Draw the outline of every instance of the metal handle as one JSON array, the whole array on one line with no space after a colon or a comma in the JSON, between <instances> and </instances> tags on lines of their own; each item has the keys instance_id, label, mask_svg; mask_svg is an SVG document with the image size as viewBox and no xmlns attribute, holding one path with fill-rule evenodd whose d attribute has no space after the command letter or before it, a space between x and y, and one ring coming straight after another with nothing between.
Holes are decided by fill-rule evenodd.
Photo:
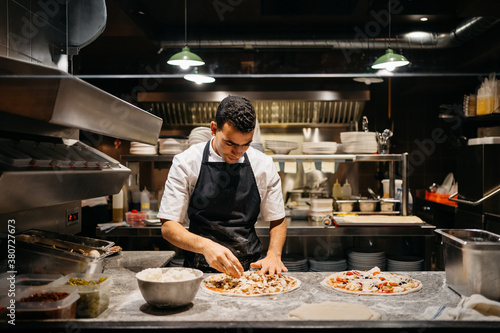
<instances>
[{"instance_id":1,"label":"metal handle","mask_svg":"<svg viewBox=\"0 0 500 333\"><path fill-rule=\"evenodd\" d=\"M447 198L451 201L452 201L468 205L475 206L479 205L482 202L495 194L500 192L500 186L498 186L498 187L488 193L483 197L480 199L476 201L471 201L455 198L454 197L458 196L458 192L454 193Z\"/></svg>"}]
</instances>

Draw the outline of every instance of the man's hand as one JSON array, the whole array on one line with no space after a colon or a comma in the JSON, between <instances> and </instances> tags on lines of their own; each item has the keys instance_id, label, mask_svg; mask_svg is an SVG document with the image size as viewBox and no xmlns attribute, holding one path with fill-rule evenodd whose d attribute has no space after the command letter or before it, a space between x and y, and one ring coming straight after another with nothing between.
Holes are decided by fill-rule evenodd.
<instances>
[{"instance_id":1,"label":"man's hand","mask_svg":"<svg viewBox=\"0 0 500 333\"><path fill-rule=\"evenodd\" d=\"M202 254L204 255L207 262L211 267L223 273L225 273L236 278L240 278L244 270L241 264L234 254L227 248L217 243L207 239L205 239L205 243L204 245Z\"/></svg>"},{"instance_id":2,"label":"man's hand","mask_svg":"<svg viewBox=\"0 0 500 333\"><path fill-rule=\"evenodd\" d=\"M267 273L270 275L274 275L275 273L279 275L283 272L287 272L289 270L285 266L281 260L281 256L274 254L268 252L266 257L254 263L249 264L252 268L259 269L259 275L263 275Z\"/></svg>"}]
</instances>

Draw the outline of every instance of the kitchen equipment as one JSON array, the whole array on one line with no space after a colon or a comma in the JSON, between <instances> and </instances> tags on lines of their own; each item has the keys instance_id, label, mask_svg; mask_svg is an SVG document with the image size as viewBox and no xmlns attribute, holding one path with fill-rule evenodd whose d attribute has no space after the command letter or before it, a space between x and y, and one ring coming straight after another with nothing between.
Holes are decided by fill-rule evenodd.
<instances>
[{"instance_id":1,"label":"kitchen equipment","mask_svg":"<svg viewBox=\"0 0 500 333\"><path fill-rule=\"evenodd\" d=\"M203 276L203 272L197 269L185 268L179 268L161 268L162 272L172 269L180 270L180 269L192 272L197 276L193 279L169 282L149 281L142 279L138 276L141 272L135 275L142 295L148 304L159 307L167 307L171 308L185 306L191 303L199 289Z\"/></svg>"},{"instance_id":2,"label":"kitchen equipment","mask_svg":"<svg viewBox=\"0 0 500 333\"><path fill-rule=\"evenodd\" d=\"M16 268L19 273L30 274L61 274L65 275L73 273L102 273L104 258L114 253L108 250L115 243L102 240L93 240L89 238L33 230L17 234L16 239Z\"/></svg>"},{"instance_id":3,"label":"kitchen equipment","mask_svg":"<svg viewBox=\"0 0 500 333\"><path fill-rule=\"evenodd\" d=\"M500 263L498 259L500 254L500 235L478 229L438 229L434 231L442 236L442 240L444 244L444 255L446 278L446 283L454 290L465 296L469 296L473 294L480 294L493 300L500 300Z\"/></svg>"},{"instance_id":4,"label":"kitchen equipment","mask_svg":"<svg viewBox=\"0 0 500 333\"><path fill-rule=\"evenodd\" d=\"M275 140L265 140L265 144L266 148L270 150L275 154L288 154L293 150L297 149L298 147L298 143L296 142L291 141Z\"/></svg>"},{"instance_id":5,"label":"kitchen equipment","mask_svg":"<svg viewBox=\"0 0 500 333\"><path fill-rule=\"evenodd\" d=\"M342 149L344 153L352 154L361 153L375 153L378 151L378 147L377 134L374 132L341 132L340 134L342 145Z\"/></svg>"},{"instance_id":6,"label":"kitchen equipment","mask_svg":"<svg viewBox=\"0 0 500 333\"><path fill-rule=\"evenodd\" d=\"M399 200L387 198L384 198L380 200L380 211L383 212L391 212L395 211L396 202L397 203L399 203Z\"/></svg>"},{"instance_id":7,"label":"kitchen equipment","mask_svg":"<svg viewBox=\"0 0 500 333\"><path fill-rule=\"evenodd\" d=\"M371 197L375 200L380 200L380 196L375 193L372 189L368 187L368 189L367 190Z\"/></svg>"},{"instance_id":8,"label":"kitchen equipment","mask_svg":"<svg viewBox=\"0 0 500 333\"><path fill-rule=\"evenodd\" d=\"M324 141L320 142L303 142L302 145L302 153L305 154L335 154L337 150L337 144L336 142L328 141Z\"/></svg>"},{"instance_id":9,"label":"kitchen equipment","mask_svg":"<svg viewBox=\"0 0 500 333\"><path fill-rule=\"evenodd\" d=\"M456 224L457 228L468 229L482 229L496 233L500 233L500 174L498 171L498 158L500 155L500 144L479 144L481 145L465 146L460 149L458 156L457 172L455 177L458 184L458 192L450 196L450 200L458 203L458 207L456 217Z\"/></svg>"},{"instance_id":10,"label":"kitchen equipment","mask_svg":"<svg viewBox=\"0 0 500 333\"><path fill-rule=\"evenodd\" d=\"M102 145L103 136L152 144L156 144L162 123L161 119L92 85L63 71L35 63L0 56L0 71L10 76L0 80L0 129L1 133L0 166L0 220L16 220L16 233L34 228L70 234L81 232L81 200L117 194L130 174L130 170L100 151L80 141L87 141L93 146Z\"/></svg>"},{"instance_id":11,"label":"kitchen equipment","mask_svg":"<svg viewBox=\"0 0 500 333\"><path fill-rule=\"evenodd\" d=\"M377 207L377 202L378 204L379 200L371 199L359 199L358 202L359 208L361 212L375 212Z\"/></svg>"},{"instance_id":12,"label":"kitchen equipment","mask_svg":"<svg viewBox=\"0 0 500 333\"><path fill-rule=\"evenodd\" d=\"M348 213L353 211L354 210L354 206L357 202L357 200L337 200L336 203L338 212Z\"/></svg>"}]
</instances>

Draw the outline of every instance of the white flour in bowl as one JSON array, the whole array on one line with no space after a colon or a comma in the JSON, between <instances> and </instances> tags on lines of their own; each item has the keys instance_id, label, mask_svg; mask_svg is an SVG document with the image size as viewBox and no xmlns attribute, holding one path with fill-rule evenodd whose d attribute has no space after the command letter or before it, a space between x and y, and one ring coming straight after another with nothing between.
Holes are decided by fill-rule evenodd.
<instances>
[{"instance_id":1,"label":"white flour in bowl","mask_svg":"<svg viewBox=\"0 0 500 333\"><path fill-rule=\"evenodd\" d=\"M148 281L161 282L172 282L190 280L198 277L193 270L178 268L171 268L163 270L160 268L149 268L137 273L137 277L142 280Z\"/></svg>"}]
</instances>

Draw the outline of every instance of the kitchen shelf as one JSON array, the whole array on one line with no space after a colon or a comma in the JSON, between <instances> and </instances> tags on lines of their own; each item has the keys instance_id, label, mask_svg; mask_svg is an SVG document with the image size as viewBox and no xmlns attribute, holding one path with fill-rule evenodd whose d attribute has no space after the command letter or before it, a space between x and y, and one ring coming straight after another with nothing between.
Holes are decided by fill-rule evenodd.
<instances>
[{"instance_id":1,"label":"kitchen shelf","mask_svg":"<svg viewBox=\"0 0 500 333\"><path fill-rule=\"evenodd\" d=\"M120 158L122 162L170 162L173 160L174 154L157 154L155 155L121 155Z\"/></svg>"},{"instance_id":2,"label":"kitchen shelf","mask_svg":"<svg viewBox=\"0 0 500 333\"><path fill-rule=\"evenodd\" d=\"M297 155L293 155L275 154L270 156L276 161L325 161L348 162L395 162L404 160L403 154L337 154Z\"/></svg>"}]
</instances>

